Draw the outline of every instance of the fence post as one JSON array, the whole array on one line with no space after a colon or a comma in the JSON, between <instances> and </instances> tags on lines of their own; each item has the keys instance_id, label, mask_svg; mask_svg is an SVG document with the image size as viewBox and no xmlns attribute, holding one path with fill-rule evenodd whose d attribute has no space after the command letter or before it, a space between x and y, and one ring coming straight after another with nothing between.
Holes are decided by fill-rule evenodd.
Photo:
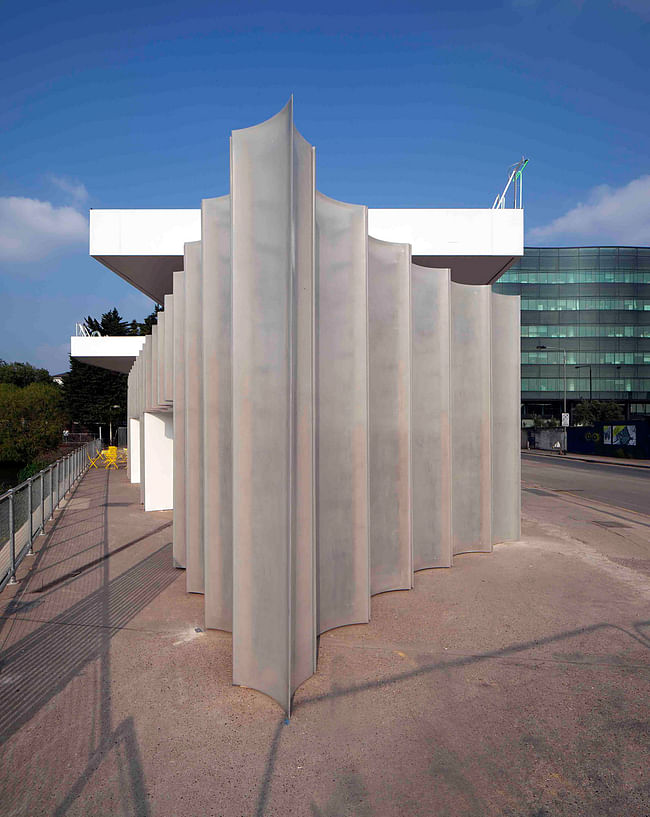
<instances>
[{"instance_id":1,"label":"fence post","mask_svg":"<svg viewBox=\"0 0 650 817\"><path fill-rule=\"evenodd\" d=\"M54 507L54 465L49 465L50 477L50 521L53 517Z\"/></svg>"},{"instance_id":2,"label":"fence post","mask_svg":"<svg viewBox=\"0 0 650 817\"><path fill-rule=\"evenodd\" d=\"M33 479L29 478L27 487L28 493L28 497L29 537L29 548L26 556L33 556L34 554L32 546L33 538L33 510L32 489Z\"/></svg>"},{"instance_id":3,"label":"fence post","mask_svg":"<svg viewBox=\"0 0 650 817\"><path fill-rule=\"evenodd\" d=\"M40 496L41 500L40 529L40 535L45 535L45 518L44 514L45 510L44 480L44 470L41 470L40 475L40 487L41 491Z\"/></svg>"},{"instance_id":4,"label":"fence post","mask_svg":"<svg viewBox=\"0 0 650 817\"><path fill-rule=\"evenodd\" d=\"M13 490L10 490L8 499L9 503L9 523L10 545L10 577L9 584L16 584L17 580L15 576L16 567L15 558L15 537L14 514L14 495Z\"/></svg>"}]
</instances>

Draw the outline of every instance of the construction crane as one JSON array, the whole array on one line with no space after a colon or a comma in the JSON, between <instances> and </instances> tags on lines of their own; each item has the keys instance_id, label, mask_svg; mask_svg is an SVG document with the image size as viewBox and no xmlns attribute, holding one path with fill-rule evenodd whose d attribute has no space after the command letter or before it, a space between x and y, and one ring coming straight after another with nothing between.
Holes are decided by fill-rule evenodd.
<instances>
[{"instance_id":1,"label":"construction crane","mask_svg":"<svg viewBox=\"0 0 650 817\"><path fill-rule=\"evenodd\" d=\"M518 209L523 208L523 178L522 174L529 161L527 158L523 158L508 169L508 178L507 183L502 193L495 198L492 209L506 209L506 196L509 189L513 184L514 199L513 208Z\"/></svg>"}]
</instances>

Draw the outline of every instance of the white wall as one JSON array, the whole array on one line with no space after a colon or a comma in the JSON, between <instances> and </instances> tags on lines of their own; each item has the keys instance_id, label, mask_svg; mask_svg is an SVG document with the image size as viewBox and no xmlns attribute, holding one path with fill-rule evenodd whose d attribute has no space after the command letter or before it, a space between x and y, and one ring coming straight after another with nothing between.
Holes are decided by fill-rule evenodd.
<instances>
[{"instance_id":1,"label":"white wall","mask_svg":"<svg viewBox=\"0 0 650 817\"><path fill-rule=\"evenodd\" d=\"M169 412L144 412L143 416L144 456L144 511L167 510L173 509L173 414Z\"/></svg>"}]
</instances>

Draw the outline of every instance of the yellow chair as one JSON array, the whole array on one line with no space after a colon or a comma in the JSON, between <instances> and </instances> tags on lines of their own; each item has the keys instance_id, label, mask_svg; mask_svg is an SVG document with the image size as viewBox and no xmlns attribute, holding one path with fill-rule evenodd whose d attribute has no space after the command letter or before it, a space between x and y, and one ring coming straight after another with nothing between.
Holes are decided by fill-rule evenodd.
<instances>
[{"instance_id":1,"label":"yellow chair","mask_svg":"<svg viewBox=\"0 0 650 817\"><path fill-rule=\"evenodd\" d=\"M101 456L103 452L98 452L93 458L88 452L87 455L88 459L90 463L89 468L98 468L97 462L101 460Z\"/></svg>"},{"instance_id":2,"label":"yellow chair","mask_svg":"<svg viewBox=\"0 0 650 817\"><path fill-rule=\"evenodd\" d=\"M104 453L105 470L106 469L112 468L116 470L118 469L117 456L117 446L109 446L107 450Z\"/></svg>"}]
</instances>

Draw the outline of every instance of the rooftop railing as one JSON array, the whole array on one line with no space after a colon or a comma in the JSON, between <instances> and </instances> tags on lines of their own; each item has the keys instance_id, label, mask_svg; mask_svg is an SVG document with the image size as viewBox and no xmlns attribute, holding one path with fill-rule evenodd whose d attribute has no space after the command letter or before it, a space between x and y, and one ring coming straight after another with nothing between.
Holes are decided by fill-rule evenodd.
<instances>
[{"instance_id":1,"label":"rooftop railing","mask_svg":"<svg viewBox=\"0 0 650 817\"><path fill-rule=\"evenodd\" d=\"M55 510L84 474L90 465L89 455L94 456L101 447L100 440L93 440L62 457L32 477L0 495L0 591L8 584L16 584L16 570L25 557L34 555L33 542L38 535L44 535L46 522L52 519Z\"/></svg>"}]
</instances>

